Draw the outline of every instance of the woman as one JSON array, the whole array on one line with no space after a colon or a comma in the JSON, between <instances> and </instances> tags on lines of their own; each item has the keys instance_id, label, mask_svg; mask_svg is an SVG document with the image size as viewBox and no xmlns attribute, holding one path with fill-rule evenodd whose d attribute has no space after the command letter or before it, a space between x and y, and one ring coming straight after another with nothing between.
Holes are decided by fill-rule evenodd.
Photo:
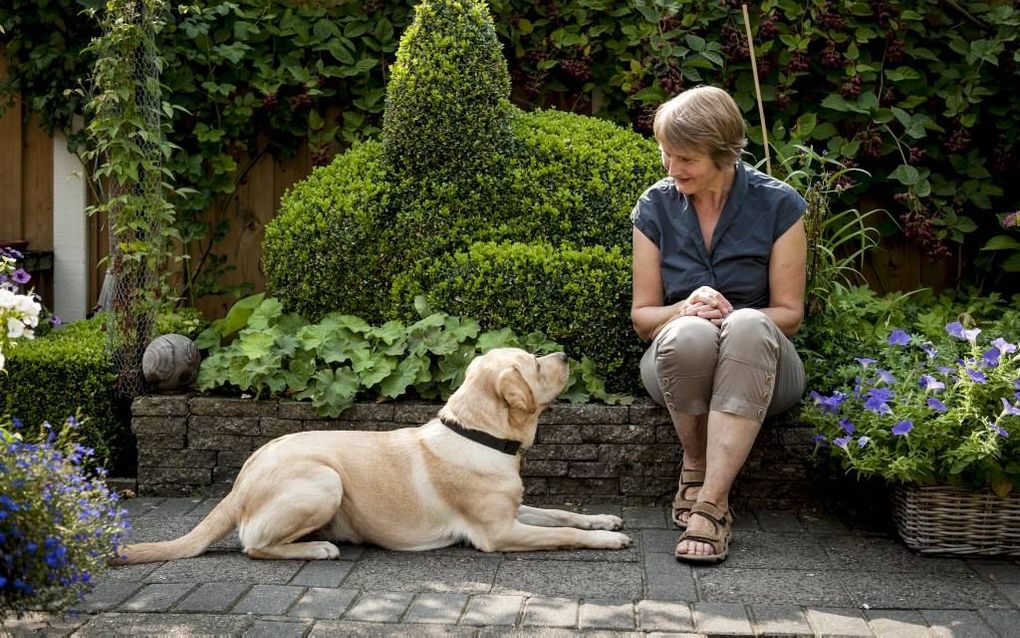
<instances>
[{"instance_id":1,"label":"woman","mask_svg":"<svg viewBox=\"0 0 1020 638\"><path fill-rule=\"evenodd\" d=\"M720 88L702 86L683 92L658 108L653 127L668 176L648 189L633 208L633 299L631 317L638 336L651 342L641 361L641 376L651 398L668 409L683 448L681 475L673 506L673 520L684 531L674 551L679 561L702 563L719 563L727 557L732 525L728 494L765 418L795 405L804 390L803 366L789 338L801 325L806 272L806 240L802 217L807 204L793 188L739 161L747 141L743 118L732 98Z\"/></svg>"}]
</instances>

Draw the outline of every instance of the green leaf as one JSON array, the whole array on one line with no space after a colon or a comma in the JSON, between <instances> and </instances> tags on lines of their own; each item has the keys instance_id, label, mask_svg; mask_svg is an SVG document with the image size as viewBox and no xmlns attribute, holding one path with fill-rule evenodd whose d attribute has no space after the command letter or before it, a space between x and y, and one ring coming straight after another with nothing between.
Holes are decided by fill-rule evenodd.
<instances>
[{"instance_id":1,"label":"green leaf","mask_svg":"<svg viewBox=\"0 0 1020 638\"><path fill-rule=\"evenodd\" d=\"M920 176L917 168L907 164L900 164L893 172L889 174L889 179L894 179L905 185L909 186L917 183Z\"/></svg>"},{"instance_id":2,"label":"green leaf","mask_svg":"<svg viewBox=\"0 0 1020 638\"><path fill-rule=\"evenodd\" d=\"M214 321L212 327L218 332L220 336L225 338L232 335L244 327L248 322L249 318L255 309L261 304L265 297L265 293L259 293L240 300L232 306L225 317L221 320Z\"/></svg>"},{"instance_id":3,"label":"green leaf","mask_svg":"<svg viewBox=\"0 0 1020 638\"><path fill-rule=\"evenodd\" d=\"M1020 250L1020 240L1006 235L998 235L991 238L982 246L981 250Z\"/></svg>"}]
</instances>

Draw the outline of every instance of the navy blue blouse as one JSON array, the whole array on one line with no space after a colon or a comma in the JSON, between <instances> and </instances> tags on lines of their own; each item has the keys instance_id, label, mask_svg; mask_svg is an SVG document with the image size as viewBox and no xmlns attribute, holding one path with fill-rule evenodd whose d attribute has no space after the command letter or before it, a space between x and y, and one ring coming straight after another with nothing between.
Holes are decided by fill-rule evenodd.
<instances>
[{"instance_id":1,"label":"navy blue blouse","mask_svg":"<svg viewBox=\"0 0 1020 638\"><path fill-rule=\"evenodd\" d=\"M706 249L693 204L677 191L672 177L664 178L645 191L631 212L632 224L659 247L660 254L664 304L669 305L686 298L698 287L707 285L721 292L735 309L768 307L770 297L768 271L772 246L803 214L807 206L805 200L791 186L738 161L733 186L713 233L711 255Z\"/></svg>"}]
</instances>

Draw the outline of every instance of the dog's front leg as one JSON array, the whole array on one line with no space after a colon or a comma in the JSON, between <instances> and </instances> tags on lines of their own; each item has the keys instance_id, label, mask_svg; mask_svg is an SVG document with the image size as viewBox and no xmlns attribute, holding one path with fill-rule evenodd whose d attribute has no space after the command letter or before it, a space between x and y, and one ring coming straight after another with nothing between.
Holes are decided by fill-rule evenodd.
<instances>
[{"instance_id":1,"label":"dog's front leg","mask_svg":"<svg viewBox=\"0 0 1020 638\"><path fill-rule=\"evenodd\" d=\"M515 519L509 527L490 527L471 540L473 545L483 551L490 552L501 551L506 552L581 548L604 549L623 549L631 544L630 536L617 532L604 530L584 530L571 527L545 527L525 524Z\"/></svg>"},{"instance_id":2,"label":"dog's front leg","mask_svg":"<svg viewBox=\"0 0 1020 638\"><path fill-rule=\"evenodd\" d=\"M623 520L619 517L611 515L586 515L563 510L539 508L521 505L518 510L517 517L518 521L527 525L550 527L556 527L565 526L588 530L617 530L623 528Z\"/></svg>"}]
</instances>

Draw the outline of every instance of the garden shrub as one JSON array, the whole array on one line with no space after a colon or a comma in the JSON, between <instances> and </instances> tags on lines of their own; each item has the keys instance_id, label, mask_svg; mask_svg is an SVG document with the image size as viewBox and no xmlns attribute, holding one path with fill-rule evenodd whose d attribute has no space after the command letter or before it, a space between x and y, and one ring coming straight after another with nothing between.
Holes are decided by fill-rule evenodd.
<instances>
[{"instance_id":1,"label":"garden shrub","mask_svg":"<svg viewBox=\"0 0 1020 638\"><path fill-rule=\"evenodd\" d=\"M263 248L266 277L275 295L288 309L316 319L331 311L339 309L355 313L370 321L378 320L388 292L388 274L400 265L399 258L386 244L382 235L389 223L389 188L384 171L381 145L372 141L356 145L327 166L316 169L310 176L290 189L282 199L280 213L266 226Z\"/></svg>"},{"instance_id":2,"label":"garden shrub","mask_svg":"<svg viewBox=\"0 0 1020 638\"><path fill-rule=\"evenodd\" d=\"M21 341L7 362L6 372L0 375L0 415L9 415L27 424L62 423L71 414L86 418L80 432L81 443L96 450L96 460L116 473L126 465L133 465L133 444L127 424L126 402L117 398L114 388L115 374L106 347L103 319L97 318L75 322L38 339Z\"/></svg>"},{"instance_id":3,"label":"garden shrub","mask_svg":"<svg viewBox=\"0 0 1020 638\"><path fill-rule=\"evenodd\" d=\"M472 174L476 171L490 171L499 164L498 157L510 150L512 145L510 87L507 65L486 3L480 0L455 2L425 0L416 6L414 19L401 39L387 88L387 100L383 128L385 156L391 168L414 179L427 175L441 180Z\"/></svg>"},{"instance_id":4,"label":"garden shrub","mask_svg":"<svg viewBox=\"0 0 1020 638\"><path fill-rule=\"evenodd\" d=\"M596 371L607 378L610 391L635 391L638 386L638 366L641 350L629 322L631 269L629 256L617 248L591 247L579 249L564 245L483 242L472 244L468 250L421 263L401 274L394 284L395 309L412 308L415 295L424 294L429 304L450 313L477 319L483 329L510 328L520 333L539 331L564 346L569 356L589 356L596 365Z\"/></svg>"}]
</instances>

